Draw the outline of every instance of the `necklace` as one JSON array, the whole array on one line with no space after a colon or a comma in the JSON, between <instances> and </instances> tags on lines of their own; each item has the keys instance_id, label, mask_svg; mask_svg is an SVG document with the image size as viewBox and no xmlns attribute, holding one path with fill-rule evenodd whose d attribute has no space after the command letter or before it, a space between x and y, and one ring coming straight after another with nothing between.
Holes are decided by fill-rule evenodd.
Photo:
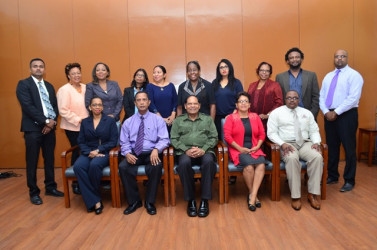
<instances>
[{"instance_id":1,"label":"necklace","mask_svg":"<svg viewBox=\"0 0 377 250\"><path fill-rule=\"evenodd\" d=\"M164 89L163 87L160 88L162 92Z\"/></svg>"},{"instance_id":2,"label":"necklace","mask_svg":"<svg viewBox=\"0 0 377 250\"><path fill-rule=\"evenodd\" d=\"M71 84L72 86L72 88L73 86L75 90L79 93L81 93L81 86L77 87L75 85Z\"/></svg>"}]
</instances>

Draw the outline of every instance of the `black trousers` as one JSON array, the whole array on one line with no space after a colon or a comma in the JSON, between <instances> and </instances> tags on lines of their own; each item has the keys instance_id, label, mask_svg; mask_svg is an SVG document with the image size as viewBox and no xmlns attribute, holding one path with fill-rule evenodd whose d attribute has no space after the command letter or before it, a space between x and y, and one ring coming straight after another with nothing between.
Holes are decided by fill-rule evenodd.
<instances>
[{"instance_id":1,"label":"black trousers","mask_svg":"<svg viewBox=\"0 0 377 250\"><path fill-rule=\"evenodd\" d=\"M325 119L325 123L326 139L328 147L328 177L332 179L338 179L339 177L338 167L340 154L340 145L342 144L345 150L346 164L343 175L344 181L355 185L356 163L356 134L358 126L358 112L357 108L354 108L338 116L335 121L328 121Z\"/></svg>"},{"instance_id":2,"label":"black trousers","mask_svg":"<svg viewBox=\"0 0 377 250\"><path fill-rule=\"evenodd\" d=\"M54 153L56 141L55 130L52 130L51 132L45 135L40 131L36 131L24 132L24 137L26 149L26 167L27 185L29 189L29 194L31 197L40 194L40 190L37 185L37 173L36 173L38 162L40 150L42 147L42 155L44 159L45 185L45 189L48 190L56 189L57 185L54 178Z\"/></svg>"},{"instance_id":3,"label":"black trousers","mask_svg":"<svg viewBox=\"0 0 377 250\"><path fill-rule=\"evenodd\" d=\"M189 201L195 199L195 189L194 176L195 172L192 168L192 165L200 165L201 175L202 173L201 184L201 199L212 200L212 185L214 177L216 173L216 165L214 161L214 156L212 153L208 153L199 158L192 158L184 154L180 155L178 158L178 164L177 171L180 177L184 190L184 200Z\"/></svg>"},{"instance_id":4,"label":"black trousers","mask_svg":"<svg viewBox=\"0 0 377 250\"><path fill-rule=\"evenodd\" d=\"M163 166L162 161L158 165L154 166L150 163L150 156L151 152L143 152L141 155L137 156L138 160L137 160L135 165L131 165L125 158L119 165L119 171L120 177L124 187L127 201L130 205L137 201L141 201L138 189L136 178L138 170L138 165L145 165L145 172L148 177L148 181L146 189L145 201L151 203L155 203L158 187L161 179ZM161 154L159 159L162 160Z\"/></svg>"},{"instance_id":5,"label":"black trousers","mask_svg":"<svg viewBox=\"0 0 377 250\"><path fill-rule=\"evenodd\" d=\"M65 130L66 135L70 143L71 148L72 147L78 145L77 140L79 133L80 132L76 131ZM72 167L79 156L79 150L78 148L72 152L71 161L71 165Z\"/></svg>"}]
</instances>

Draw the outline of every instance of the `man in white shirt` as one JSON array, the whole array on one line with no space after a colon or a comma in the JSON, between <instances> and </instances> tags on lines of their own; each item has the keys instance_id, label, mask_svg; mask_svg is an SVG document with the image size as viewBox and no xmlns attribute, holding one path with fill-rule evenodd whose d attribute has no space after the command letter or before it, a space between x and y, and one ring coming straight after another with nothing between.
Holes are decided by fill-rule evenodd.
<instances>
[{"instance_id":1,"label":"man in white shirt","mask_svg":"<svg viewBox=\"0 0 377 250\"><path fill-rule=\"evenodd\" d=\"M306 161L307 169L307 173L309 177L308 184L308 201L313 208L319 210L320 208L320 182L322 177L323 167L323 158L321 154L321 147L320 145L321 139L318 126L312 113L308 110L298 106L299 102L299 95L296 91L292 90L287 92L285 99L285 105L273 110L270 114L267 125L267 134L269 139L280 146L281 150L282 160L284 161L289 185L291 192L292 203L291 204L293 209L297 210L301 209L301 167L300 159Z\"/></svg>"},{"instance_id":2,"label":"man in white shirt","mask_svg":"<svg viewBox=\"0 0 377 250\"><path fill-rule=\"evenodd\" d=\"M361 95L363 80L362 76L356 71L348 66L348 53L344 50L337 50L334 55L334 60L335 70L327 74L323 80L320 92L320 108L324 115L325 121L326 140L328 147L328 175L327 184L337 183L339 176L338 168L340 151L340 144L342 144L345 150L346 164L343 176L345 182L343 186L340 190L342 192L351 191L355 185L356 163L356 134L358 126L358 106Z\"/></svg>"}]
</instances>

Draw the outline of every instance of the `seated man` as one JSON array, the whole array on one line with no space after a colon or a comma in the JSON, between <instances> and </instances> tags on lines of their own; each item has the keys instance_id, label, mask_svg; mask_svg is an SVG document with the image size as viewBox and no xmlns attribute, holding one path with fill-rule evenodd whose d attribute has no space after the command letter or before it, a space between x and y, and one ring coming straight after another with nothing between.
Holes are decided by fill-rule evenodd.
<instances>
[{"instance_id":1,"label":"seated man","mask_svg":"<svg viewBox=\"0 0 377 250\"><path fill-rule=\"evenodd\" d=\"M299 94L292 90L287 92L285 99L285 105L273 110L270 114L267 125L267 134L269 139L280 146L282 155L282 159L285 163L286 170L290 191L291 189L292 206L294 210L301 210L301 164L299 158L307 162L307 173L309 177L308 186L308 200L313 208L319 210L320 208L320 185L323 169L323 158L321 154L321 149L320 145L321 139L318 126L314 119L313 114L308 110L297 106L299 102Z\"/></svg>"},{"instance_id":2,"label":"seated man","mask_svg":"<svg viewBox=\"0 0 377 250\"><path fill-rule=\"evenodd\" d=\"M188 201L188 205L187 210L188 216L193 217L197 216L202 217L208 216L209 212L208 200L212 199L212 183L216 172L215 155L213 149L216 145L218 140L216 127L211 117L199 112L200 106L197 96L189 96L184 105L187 113L177 117L173 124L171 131L171 144L174 146L176 155L178 158L178 166L177 170L184 189L184 199ZM195 197L194 171L191 165L200 165L201 172L202 176L201 181L201 204L197 212Z\"/></svg>"},{"instance_id":3,"label":"seated man","mask_svg":"<svg viewBox=\"0 0 377 250\"><path fill-rule=\"evenodd\" d=\"M158 187L162 173L161 153L169 144L169 139L166 125L162 117L148 111L150 101L145 91L139 91L135 97L135 102L138 112L126 120L121 129L120 138L121 154L126 157L119 165L119 172L121 180L125 189L126 198L129 205L123 212L127 215L133 213L138 208L142 206L141 197L140 199L136 178L138 165L145 165L145 172L148 177L148 181L145 199L145 208L150 215L156 215L156 209L154 205Z\"/></svg>"}]
</instances>

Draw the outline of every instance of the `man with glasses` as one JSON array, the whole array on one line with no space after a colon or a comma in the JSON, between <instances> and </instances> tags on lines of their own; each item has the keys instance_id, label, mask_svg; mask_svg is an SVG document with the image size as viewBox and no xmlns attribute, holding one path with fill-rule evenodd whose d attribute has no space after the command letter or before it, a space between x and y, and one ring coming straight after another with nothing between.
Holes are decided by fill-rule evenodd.
<instances>
[{"instance_id":1,"label":"man with glasses","mask_svg":"<svg viewBox=\"0 0 377 250\"><path fill-rule=\"evenodd\" d=\"M57 184L54 178L54 153L56 141L55 130L58 112L57 103L54 87L49 83L43 79L45 68L45 64L43 60L39 58L35 58L30 61L30 68L31 76L23 80L20 80L17 86L16 94L21 106L22 112L21 131L24 132L24 137L26 148L26 162L27 184L29 188L29 194L31 203L35 205L41 205L43 202L40 196L40 190L37 185L37 168L40 150L42 147L42 153L44 160L45 182L46 195L58 197L63 197L65 194L57 190Z\"/></svg>"},{"instance_id":2,"label":"man with glasses","mask_svg":"<svg viewBox=\"0 0 377 250\"><path fill-rule=\"evenodd\" d=\"M321 139L318 126L314 119L313 114L308 110L298 106L299 100L299 95L296 91L292 90L287 92L285 99L285 105L275 109L270 114L267 125L267 134L269 139L280 146L282 159L284 161L292 200L291 205L294 210L301 210L301 166L300 159L305 161L307 165L307 173L309 178L308 183L308 200L311 206L316 210L320 210L320 196L321 192L320 185L323 169L323 158L321 154L321 147L320 145Z\"/></svg>"},{"instance_id":3,"label":"man with glasses","mask_svg":"<svg viewBox=\"0 0 377 250\"><path fill-rule=\"evenodd\" d=\"M355 185L356 163L356 134L358 126L358 106L361 95L363 83L363 77L356 71L348 66L348 53L344 50L337 50L334 55L334 60L335 70L327 74L323 80L320 95L320 108L324 115L326 138L328 146L328 175L327 184L337 183L339 176L338 168L340 151L340 144L344 146L346 161L343 177L345 182L340 191L343 192L351 191Z\"/></svg>"},{"instance_id":4,"label":"man with glasses","mask_svg":"<svg viewBox=\"0 0 377 250\"><path fill-rule=\"evenodd\" d=\"M298 92L299 96L299 101L298 105L311 111L316 120L319 110L319 88L316 73L302 69L301 66L304 56L303 52L298 48L290 48L285 55L285 62L289 65L290 69L288 71L281 73L276 76L276 82L280 82L279 83L283 92L284 97L289 90L294 90Z\"/></svg>"}]
</instances>

